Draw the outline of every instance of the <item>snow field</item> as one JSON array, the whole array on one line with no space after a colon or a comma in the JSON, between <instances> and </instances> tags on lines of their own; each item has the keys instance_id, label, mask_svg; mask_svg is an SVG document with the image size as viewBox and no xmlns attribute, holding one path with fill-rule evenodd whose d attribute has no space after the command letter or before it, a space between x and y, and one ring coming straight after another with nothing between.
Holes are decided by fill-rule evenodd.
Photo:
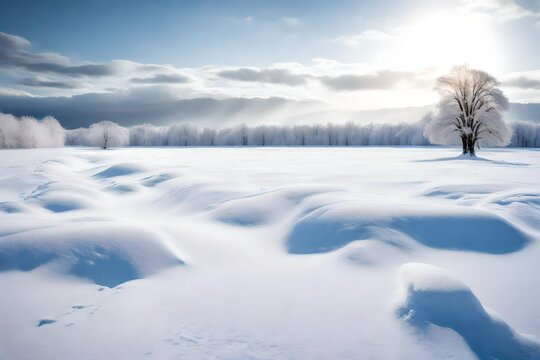
<instances>
[{"instance_id":1,"label":"snow field","mask_svg":"<svg viewBox=\"0 0 540 360\"><path fill-rule=\"evenodd\" d=\"M0 307L0 358L34 359L197 358L207 359L334 358L436 359L449 358L538 358L540 354L540 285L538 278L540 247L540 153L533 150L487 150L478 161L455 157L456 148L370 148L139 148L103 150L76 148L1 151L0 158Z\"/></svg>"}]
</instances>

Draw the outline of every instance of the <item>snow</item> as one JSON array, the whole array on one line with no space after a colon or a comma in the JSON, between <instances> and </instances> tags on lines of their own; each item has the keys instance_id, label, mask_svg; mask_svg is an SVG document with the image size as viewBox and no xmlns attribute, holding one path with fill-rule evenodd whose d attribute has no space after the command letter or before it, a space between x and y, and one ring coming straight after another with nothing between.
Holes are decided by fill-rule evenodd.
<instances>
[{"instance_id":1,"label":"snow","mask_svg":"<svg viewBox=\"0 0 540 360\"><path fill-rule=\"evenodd\" d=\"M380 230L395 230L425 245L436 248L476 251L490 253L507 253L519 250L529 242L528 237L502 218L492 213L477 209L442 206L435 206L418 201L407 204L396 203L380 197L376 199L370 199L369 204L360 203L342 203L326 206L321 206L296 222L287 240L289 251L293 253L308 253L327 252L346 245L353 241L375 238L397 246L404 246L401 241L397 243L395 234L391 233L386 236L381 236Z\"/></svg>"},{"instance_id":2,"label":"snow","mask_svg":"<svg viewBox=\"0 0 540 360\"><path fill-rule=\"evenodd\" d=\"M480 151L481 161L458 156L460 149L424 147L292 148L156 148L101 149L81 148L1 150L0 161L0 359L144 359L326 359L331 358L438 359L540 358L540 264L540 151L494 148Z\"/></svg>"},{"instance_id":3,"label":"snow","mask_svg":"<svg viewBox=\"0 0 540 360\"><path fill-rule=\"evenodd\" d=\"M13 269L27 271L52 263L56 271L88 279L97 284L112 287L128 281L136 279L160 270L165 267L183 264L180 258L159 239L154 238L154 234L147 232L143 229L138 229L132 226L121 226L107 222L94 222L86 220L80 223L63 225L58 227L24 231L4 236L0 245L0 272Z\"/></svg>"},{"instance_id":4,"label":"snow","mask_svg":"<svg viewBox=\"0 0 540 360\"><path fill-rule=\"evenodd\" d=\"M403 303L398 309L398 315L414 326L425 326L426 323L452 329L461 335L477 356L483 359L535 359L540 358L540 344L517 333L506 323L495 315L489 314L470 289L450 274L441 269L430 265L409 263L401 266L401 272L405 289L405 298Z\"/></svg>"}]
</instances>

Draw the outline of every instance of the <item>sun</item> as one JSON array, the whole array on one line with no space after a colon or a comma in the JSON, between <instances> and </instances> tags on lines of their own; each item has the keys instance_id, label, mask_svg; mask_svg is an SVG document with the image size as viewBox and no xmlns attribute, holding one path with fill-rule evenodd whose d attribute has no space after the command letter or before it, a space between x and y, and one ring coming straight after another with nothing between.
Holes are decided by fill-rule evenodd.
<instances>
[{"instance_id":1,"label":"sun","mask_svg":"<svg viewBox=\"0 0 540 360\"><path fill-rule=\"evenodd\" d=\"M474 14L463 11L447 11L445 12L431 13L420 15L409 25L398 28L393 50L391 55L398 64L405 67L432 67L440 69L445 69L458 64L467 64L473 67L495 72L499 67L501 59L496 44L496 37L488 18L479 14Z\"/></svg>"}]
</instances>

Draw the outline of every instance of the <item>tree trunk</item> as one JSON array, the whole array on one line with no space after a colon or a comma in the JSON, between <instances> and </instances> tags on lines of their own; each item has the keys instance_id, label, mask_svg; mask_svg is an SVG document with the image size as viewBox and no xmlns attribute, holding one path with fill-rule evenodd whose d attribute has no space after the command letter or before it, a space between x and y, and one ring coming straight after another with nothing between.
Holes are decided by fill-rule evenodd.
<instances>
[{"instance_id":1,"label":"tree trunk","mask_svg":"<svg viewBox=\"0 0 540 360\"><path fill-rule=\"evenodd\" d=\"M463 153L463 154L467 154L468 152L468 144L467 140L465 136L461 136L462 145Z\"/></svg>"},{"instance_id":2,"label":"tree trunk","mask_svg":"<svg viewBox=\"0 0 540 360\"><path fill-rule=\"evenodd\" d=\"M471 157L476 156L475 153L476 140L471 133L470 135L469 133L467 141L468 143L468 148L469 154Z\"/></svg>"},{"instance_id":3,"label":"tree trunk","mask_svg":"<svg viewBox=\"0 0 540 360\"><path fill-rule=\"evenodd\" d=\"M469 134L461 136L463 154L468 154L472 157L477 155L475 155L476 140L473 135L474 134Z\"/></svg>"}]
</instances>

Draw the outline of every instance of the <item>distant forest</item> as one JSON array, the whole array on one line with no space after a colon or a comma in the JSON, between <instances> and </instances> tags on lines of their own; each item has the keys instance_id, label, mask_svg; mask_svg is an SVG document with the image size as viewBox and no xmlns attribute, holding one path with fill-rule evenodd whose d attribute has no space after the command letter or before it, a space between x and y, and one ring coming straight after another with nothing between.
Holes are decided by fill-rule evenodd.
<instances>
[{"instance_id":1,"label":"distant forest","mask_svg":"<svg viewBox=\"0 0 540 360\"><path fill-rule=\"evenodd\" d=\"M431 145L424 135L424 127L427 120L410 123L389 124L385 123L361 125L353 123L339 124L283 126L251 126L241 125L219 129L203 128L184 123L168 126L141 125L125 127L107 121L96 123L89 127L70 130L63 129L56 119L49 117L40 120L30 117L17 117L7 114L0 114L0 148L25 148L75 146L115 147L120 146L369 146L373 145L404 146L416 146ZM540 124L522 121L510 122L513 132L509 147L540 147ZM455 138L458 146L459 138Z\"/></svg>"}]
</instances>

